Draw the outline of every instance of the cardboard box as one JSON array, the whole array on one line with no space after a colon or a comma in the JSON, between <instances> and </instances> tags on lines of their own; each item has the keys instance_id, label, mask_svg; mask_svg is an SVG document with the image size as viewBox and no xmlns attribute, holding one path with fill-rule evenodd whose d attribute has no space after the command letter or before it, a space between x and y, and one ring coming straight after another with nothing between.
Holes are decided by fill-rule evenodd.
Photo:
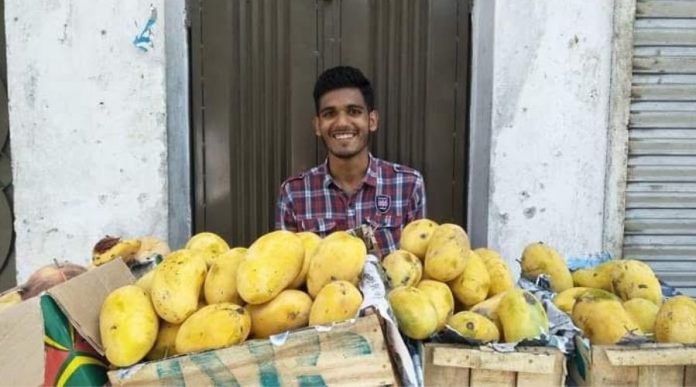
<instances>
[{"instance_id":1,"label":"cardboard box","mask_svg":"<svg viewBox=\"0 0 696 387\"><path fill-rule=\"evenodd\" d=\"M582 386L626 385L677 386L696 386L696 345L649 343L637 345L589 345L586 340L576 337L576 353L569 363L571 380L576 384Z\"/></svg>"},{"instance_id":2,"label":"cardboard box","mask_svg":"<svg viewBox=\"0 0 696 387\"><path fill-rule=\"evenodd\" d=\"M497 352L488 347L473 347L454 344L426 343L424 349L423 373L425 386L481 386L496 385L519 386L564 386L566 377L565 356L560 350L552 347L518 347L515 352Z\"/></svg>"},{"instance_id":3,"label":"cardboard box","mask_svg":"<svg viewBox=\"0 0 696 387\"><path fill-rule=\"evenodd\" d=\"M0 314L0 373L4 385L32 386L62 384L97 384L105 379L106 365L99 359L102 354L99 330L99 315L102 303L108 294L116 288L132 283L134 279L127 266L120 260L116 260L73 278L48 290L43 296L32 298L3 310Z\"/></svg>"},{"instance_id":4,"label":"cardboard box","mask_svg":"<svg viewBox=\"0 0 696 387\"><path fill-rule=\"evenodd\" d=\"M394 385L396 381L379 318L375 313L330 327L308 327L264 340L252 340L227 348L180 356L158 361L138 364L132 367L107 372L112 385L162 385L191 386L214 385L245 386L261 385L270 386L320 386L351 383L363 386L378 385Z\"/></svg>"}]
</instances>

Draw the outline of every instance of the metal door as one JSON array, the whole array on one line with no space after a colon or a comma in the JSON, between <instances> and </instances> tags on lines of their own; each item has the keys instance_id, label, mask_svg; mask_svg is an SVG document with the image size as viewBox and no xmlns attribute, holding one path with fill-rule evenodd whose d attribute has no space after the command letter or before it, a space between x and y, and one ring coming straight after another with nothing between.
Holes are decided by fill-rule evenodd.
<instances>
[{"instance_id":1,"label":"metal door","mask_svg":"<svg viewBox=\"0 0 696 387\"><path fill-rule=\"evenodd\" d=\"M322 162L325 156L322 145L314 135L311 122L314 112L312 94L313 83L322 70L339 64L348 64L361 68L373 82L381 124L371 148L375 156L418 168L425 176L428 199L428 216L440 222L465 223L466 195L469 40L469 0L256 0L233 0L227 1L199 0L190 3L194 145L194 224L196 232L205 230L219 233L235 246L246 245L273 227L274 205L280 183L286 178Z\"/></svg>"}]
</instances>

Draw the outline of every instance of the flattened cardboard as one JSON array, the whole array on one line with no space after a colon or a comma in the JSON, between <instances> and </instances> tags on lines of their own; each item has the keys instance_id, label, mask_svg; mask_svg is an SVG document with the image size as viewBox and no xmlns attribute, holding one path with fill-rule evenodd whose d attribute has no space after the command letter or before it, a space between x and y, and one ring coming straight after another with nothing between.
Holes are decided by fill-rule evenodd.
<instances>
[{"instance_id":1,"label":"flattened cardboard","mask_svg":"<svg viewBox=\"0 0 696 387\"><path fill-rule=\"evenodd\" d=\"M47 292L56 302L75 328L101 356L104 352L101 342L99 328L99 316L101 307L108 294L117 288L135 283L135 278L122 260L118 259L91 270L64 283L51 288Z\"/></svg>"},{"instance_id":2,"label":"flattened cardboard","mask_svg":"<svg viewBox=\"0 0 696 387\"><path fill-rule=\"evenodd\" d=\"M43 320L39 297L35 297L15 305L3 311L0 315L0 373L3 385L24 386L38 386L44 384L44 349Z\"/></svg>"}]
</instances>

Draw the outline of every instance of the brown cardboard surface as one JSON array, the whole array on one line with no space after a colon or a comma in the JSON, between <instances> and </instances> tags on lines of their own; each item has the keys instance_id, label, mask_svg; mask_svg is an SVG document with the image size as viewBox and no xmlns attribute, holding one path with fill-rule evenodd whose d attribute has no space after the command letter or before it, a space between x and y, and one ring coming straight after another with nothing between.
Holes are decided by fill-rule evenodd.
<instances>
[{"instance_id":1,"label":"brown cardboard surface","mask_svg":"<svg viewBox=\"0 0 696 387\"><path fill-rule=\"evenodd\" d=\"M5 309L0 315L0 366L0 374L2 378L0 384L18 386L39 386L44 384L44 349L43 320L39 297L35 297Z\"/></svg>"},{"instance_id":2,"label":"brown cardboard surface","mask_svg":"<svg viewBox=\"0 0 696 387\"><path fill-rule=\"evenodd\" d=\"M75 328L90 344L99 354L105 355L101 344L99 328L99 317L101 306L109 293L119 287L135 283L135 279L126 264L122 260L117 259L87 272L46 291L56 302Z\"/></svg>"}]
</instances>

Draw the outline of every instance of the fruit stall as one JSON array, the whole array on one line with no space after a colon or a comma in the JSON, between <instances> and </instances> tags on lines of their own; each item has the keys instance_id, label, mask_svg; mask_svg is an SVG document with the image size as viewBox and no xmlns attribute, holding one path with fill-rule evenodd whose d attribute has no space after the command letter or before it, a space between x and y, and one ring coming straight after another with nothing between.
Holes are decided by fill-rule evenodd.
<instances>
[{"instance_id":1,"label":"fruit stall","mask_svg":"<svg viewBox=\"0 0 696 387\"><path fill-rule=\"evenodd\" d=\"M503 385L696 385L696 302L691 298L663 291L664 286L646 264L635 260L607 260L575 267L548 243L532 242L520 252L521 279L514 281L506 259L489 247L472 248L463 227L420 218L404 227L397 250L378 258L370 228L334 232L322 238L312 232L273 231L261 236L249 246L231 246L218 235L206 231L195 235L184 246L173 251L164 242L152 237L130 238L106 237L93 245L91 267L83 267L67 262L56 262L38 271L26 284L0 295L0 344L12 350L0 352L0 374L9 376L3 382L15 385L301 385L457 385L468 386Z\"/></svg>"}]
</instances>

